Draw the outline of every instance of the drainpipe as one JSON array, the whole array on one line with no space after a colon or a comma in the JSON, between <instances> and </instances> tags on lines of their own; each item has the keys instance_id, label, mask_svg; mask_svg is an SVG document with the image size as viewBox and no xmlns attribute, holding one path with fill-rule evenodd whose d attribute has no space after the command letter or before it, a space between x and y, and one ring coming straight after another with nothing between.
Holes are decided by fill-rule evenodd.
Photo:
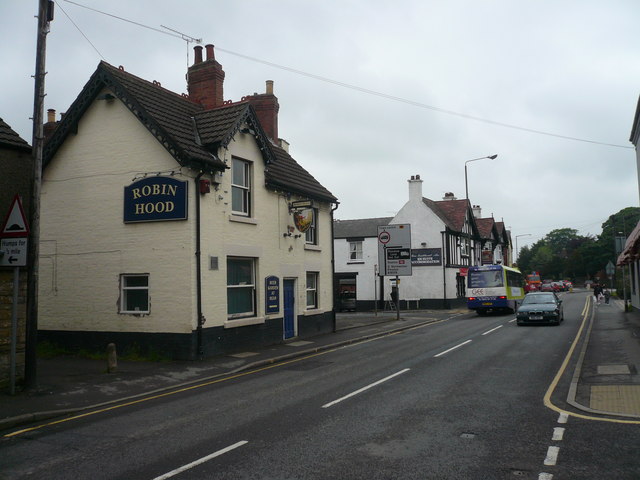
<instances>
[{"instance_id":1,"label":"drainpipe","mask_svg":"<svg viewBox=\"0 0 640 480\"><path fill-rule=\"evenodd\" d=\"M201 266L201 223L200 200L200 195L199 182L204 173L202 170L195 178L195 182L196 218L196 249L195 253L196 259L196 286L197 308L197 348L196 352L199 359L202 360L204 356L202 334L202 327L205 320L202 313L202 289Z\"/></svg>"},{"instance_id":2,"label":"drainpipe","mask_svg":"<svg viewBox=\"0 0 640 480\"><path fill-rule=\"evenodd\" d=\"M335 298L335 264L334 241L334 212L339 206L339 202L336 202L334 207L332 207L330 212L331 232L331 267L332 273L331 280L332 302L332 310L331 314L332 318L332 329L334 333L337 331L336 319Z\"/></svg>"}]
</instances>

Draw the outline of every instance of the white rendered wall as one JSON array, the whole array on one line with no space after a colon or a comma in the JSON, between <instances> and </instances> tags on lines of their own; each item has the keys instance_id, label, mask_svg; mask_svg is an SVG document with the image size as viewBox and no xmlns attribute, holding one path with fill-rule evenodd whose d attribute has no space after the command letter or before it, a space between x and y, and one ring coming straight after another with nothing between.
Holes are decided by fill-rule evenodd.
<instances>
[{"instance_id":1,"label":"white rendered wall","mask_svg":"<svg viewBox=\"0 0 640 480\"><path fill-rule=\"evenodd\" d=\"M41 202L41 241L39 295L39 329L111 331L167 332L183 333L190 332L194 326L194 273L193 224L190 220L136 224L123 224L123 205L124 187L132 183L133 178L141 174L177 169L177 163L120 101L96 101L83 116L76 135L70 134L44 172ZM149 273L151 314L139 315L118 314L119 282L121 273ZM194 217L194 202L189 200L189 220ZM189 184L189 192L193 196L193 185ZM177 179L186 180L190 178L178 175Z\"/></svg>"},{"instance_id":2,"label":"white rendered wall","mask_svg":"<svg viewBox=\"0 0 640 480\"><path fill-rule=\"evenodd\" d=\"M95 101L79 122L77 135L70 134L44 172L42 192L39 303L39 328L47 330L116 331L189 333L196 328L195 207L197 194L193 179L196 173L180 166L120 101ZM203 311L206 321L204 329L219 326L236 327L265 321L264 278L272 274L280 278L280 311L275 317L282 317L282 279L296 278L296 313L312 315L332 310L331 225L329 204L318 204L318 246L305 246L304 233L300 238L282 236L294 222L287 203L297 199L264 188L264 162L252 136L238 133L228 151L221 151L219 155L230 163L232 154L254 163L252 183L254 213L249 220L231 216L231 169L222 174L220 187L201 197L201 254ZM123 224L123 189L133 182L134 176L179 170L175 178L188 181L188 220ZM226 258L231 255L256 258L257 317L228 322L226 300ZM150 313L146 315L118 314L119 278L122 273L149 273ZM306 272L319 272L318 309L306 310ZM210 259L218 256L218 270L210 270Z\"/></svg>"}]
</instances>

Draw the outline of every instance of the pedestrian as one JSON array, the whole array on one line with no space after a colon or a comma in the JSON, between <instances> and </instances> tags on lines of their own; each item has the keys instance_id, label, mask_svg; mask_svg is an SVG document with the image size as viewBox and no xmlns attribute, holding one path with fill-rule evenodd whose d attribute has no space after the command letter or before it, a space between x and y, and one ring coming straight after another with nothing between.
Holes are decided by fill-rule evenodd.
<instances>
[{"instance_id":1,"label":"pedestrian","mask_svg":"<svg viewBox=\"0 0 640 480\"><path fill-rule=\"evenodd\" d=\"M610 296L610 290L606 288L604 290L604 294L605 304L609 304Z\"/></svg>"},{"instance_id":2,"label":"pedestrian","mask_svg":"<svg viewBox=\"0 0 640 480\"><path fill-rule=\"evenodd\" d=\"M601 300L602 291L602 287L598 284L594 284L593 289L594 300L596 304L600 304Z\"/></svg>"}]
</instances>

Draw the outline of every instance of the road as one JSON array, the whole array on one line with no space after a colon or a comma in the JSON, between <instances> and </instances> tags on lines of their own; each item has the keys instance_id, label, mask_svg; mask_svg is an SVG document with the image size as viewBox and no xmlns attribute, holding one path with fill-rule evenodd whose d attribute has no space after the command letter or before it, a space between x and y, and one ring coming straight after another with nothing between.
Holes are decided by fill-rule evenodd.
<instances>
[{"instance_id":1,"label":"road","mask_svg":"<svg viewBox=\"0 0 640 480\"><path fill-rule=\"evenodd\" d=\"M513 315L480 317L470 314L374 340L240 374L132 405L84 416L22 434L0 443L0 478L93 479L467 479L640 479L640 459L636 452L640 439L639 426L577 418L557 411L572 408L565 404L574 360L570 360L558 377L581 323L585 298L584 294L564 294L565 322L559 327L516 327Z\"/></svg>"}]
</instances>

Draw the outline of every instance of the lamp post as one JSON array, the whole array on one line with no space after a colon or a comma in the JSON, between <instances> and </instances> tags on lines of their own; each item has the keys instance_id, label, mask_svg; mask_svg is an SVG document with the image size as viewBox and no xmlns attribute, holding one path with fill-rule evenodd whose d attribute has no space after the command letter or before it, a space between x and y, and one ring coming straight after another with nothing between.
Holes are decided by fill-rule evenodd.
<instances>
[{"instance_id":1,"label":"lamp post","mask_svg":"<svg viewBox=\"0 0 640 480\"><path fill-rule=\"evenodd\" d=\"M521 237L526 236L530 236L533 234L520 234L522 235L517 235L515 236L516 240L516 255L517 259L519 257L518 242L518 238Z\"/></svg>"},{"instance_id":2,"label":"lamp post","mask_svg":"<svg viewBox=\"0 0 640 480\"><path fill-rule=\"evenodd\" d=\"M484 159L489 159L493 160L494 159L499 155L495 154L494 155L486 156L472 159L465 161L465 187L466 197L465 197L468 201L469 196L468 195L468 190L467 169L467 164L470 162L476 161Z\"/></svg>"}]
</instances>

